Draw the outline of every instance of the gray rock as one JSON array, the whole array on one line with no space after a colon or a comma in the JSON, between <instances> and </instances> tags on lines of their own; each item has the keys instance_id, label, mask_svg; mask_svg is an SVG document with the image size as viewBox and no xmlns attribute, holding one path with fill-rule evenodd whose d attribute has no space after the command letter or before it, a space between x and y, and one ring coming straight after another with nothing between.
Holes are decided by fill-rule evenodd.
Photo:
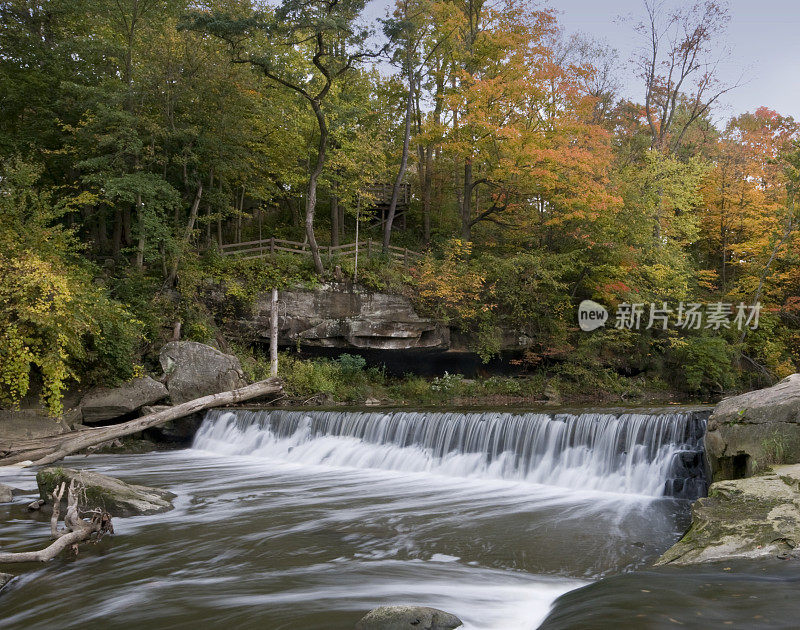
<instances>
[{"instance_id":1,"label":"gray rock","mask_svg":"<svg viewBox=\"0 0 800 630\"><path fill-rule=\"evenodd\" d=\"M706 449L714 480L719 480L746 477L775 464L790 464L800 462L800 374L793 374L774 386L725 399L717 405L709 419L705 442Z\"/></svg>"},{"instance_id":2,"label":"gray rock","mask_svg":"<svg viewBox=\"0 0 800 630\"><path fill-rule=\"evenodd\" d=\"M6 585L13 579L17 576L11 574L5 573L0 573L0 589L1 589Z\"/></svg>"},{"instance_id":3,"label":"gray rock","mask_svg":"<svg viewBox=\"0 0 800 630\"><path fill-rule=\"evenodd\" d=\"M18 441L43 437L60 434L70 431L70 426L64 418L67 415L57 418L48 415L44 409L21 409L19 410L0 410L0 451ZM68 412L71 417L75 412ZM76 415L80 416L79 410Z\"/></svg>"},{"instance_id":4,"label":"gray rock","mask_svg":"<svg viewBox=\"0 0 800 630\"><path fill-rule=\"evenodd\" d=\"M145 377L132 380L116 388L102 388L89 392L80 403L84 423L95 423L112 419L132 413L146 405L151 405L166 398L169 395L165 386L149 377Z\"/></svg>"},{"instance_id":5,"label":"gray rock","mask_svg":"<svg viewBox=\"0 0 800 630\"><path fill-rule=\"evenodd\" d=\"M451 630L463 625L461 620L449 613L434 608L415 606L384 606L372 610L363 617L355 626L355 630Z\"/></svg>"},{"instance_id":6,"label":"gray rock","mask_svg":"<svg viewBox=\"0 0 800 630\"><path fill-rule=\"evenodd\" d=\"M165 490L126 483L118 479L87 470L60 468L41 468L36 477L41 499L51 500L53 490L64 481L68 486L72 479L76 479L85 489L84 495L79 502L81 509L91 510L99 507L108 511L111 515L120 517L158 513L172 509L171 499L176 496ZM66 493L62 500L66 503Z\"/></svg>"},{"instance_id":7,"label":"gray rock","mask_svg":"<svg viewBox=\"0 0 800 630\"><path fill-rule=\"evenodd\" d=\"M160 353L159 360L166 376L166 382L172 404L178 404L207 395L244 387L247 383L239 361L235 356L225 354L214 348L197 342L170 342L163 347Z\"/></svg>"},{"instance_id":8,"label":"gray rock","mask_svg":"<svg viewBox=\"0 0 800 630\"><path fill-rule=\"evenodd\" d=\"M280 292L279 344L348 349L370 349L391 350L432 349L447 350L450 346L450 330L432 319L419 316L408 298L401 295L368 292L356 287L335 284L321 287L313 291L293 290ZM271 300L268 294L257 297L252 316L239 322L245 334L255 339L268 339L270 332L270 318Z\"/></svg>"},{"instance_id":9,"label":"gray rock","mask_svg":"<svg viewBox=\"0 0 800 630\"><path fill-rule=\"evenodd\" d=\"M31 512L40 510L44 506L45 502L43 499L37 499L27 505L27 510Z\"/></svg>"},{"instance_id":10,"label":"gray rock","mask_svg":"<svg viewBox=\"0 0 800 630\"><path fill-rule=\"evenodd\" d=\"M673 564L684 565L741 558L752 558L790 553L800 542L800 465L775 466L769 473L743 479L722 481L712 484L707 498L701 498L692 505L692 525L681 540L663 554L656 564Z\"/></svg>"},{"instance_id":11,"label":"gray rock","mask_svg":"<svg viewBox=\"0 0 800 630\"><path fill-rule=\"evenodd\" d=\"M13 498L13 490L10 486L0 483L0 503L8 503L12 502Z\"/></svg>"},{"instance_id":12,"label":"gray rock","mask_svg":"<svg viewBox=\"0 0 800 630\"><path fill-rule=\"evenodd\" d=\"M146 431L149 438L155 439L159 443L183 444L187 445L191 443L204 418L204 413L196 413L194 414L166 422L156 427L152 427ZM171 408L168 406L155 406L153 407L144 407L141 411L143 417L144 416Z\"/></svg>"}]
</instances>

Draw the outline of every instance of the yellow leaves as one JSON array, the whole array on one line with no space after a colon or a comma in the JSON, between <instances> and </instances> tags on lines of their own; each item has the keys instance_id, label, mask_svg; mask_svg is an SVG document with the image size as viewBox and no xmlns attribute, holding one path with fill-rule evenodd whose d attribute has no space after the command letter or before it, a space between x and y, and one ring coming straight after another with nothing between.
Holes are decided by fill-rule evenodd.
<instances>
[{"instance_id":1,"label":"yellow leaves","mask_svg":"<svg viewBox=\"0 0 800 630\"><path fill-rule=\"evenodd\" d=\"M53 415L61 413L61 398L67 383L74 375L71 364L84 355L84 337L94 332L94 327L100 327L90 311L103 303L98 290L90 284L90 279L25 249L14 258L0 254L0 328L3 332L0 338L0 404L15 406L29 391L31 370L37 369L42 379L42 401Z\"/></svg>"},{"instance_id":2,"label":"yellow leaves","mask_svg":"<svg viewBox=\"0 0 800 630\"><path fill-rule=\"evenodd\" d=\"M467 321L473 319L490 308L481 298L482 291L485 281L485 276L472 268L468 261L472 244L458 239L451 239L445 249L444 258L440 260L428 255L423 258L416 272L416 278L420 299L425 307L437 316L445 320L453 319Z\"/></svg>"}]
</instances>

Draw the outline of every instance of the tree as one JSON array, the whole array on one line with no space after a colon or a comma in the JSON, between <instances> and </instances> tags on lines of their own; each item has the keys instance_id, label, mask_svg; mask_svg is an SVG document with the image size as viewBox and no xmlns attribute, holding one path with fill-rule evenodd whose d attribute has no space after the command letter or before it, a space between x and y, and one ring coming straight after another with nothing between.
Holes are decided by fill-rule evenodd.
<instances>
[{"instance_id":1,"label":"tree","mask_svg":"<svg viewBox=\"0 0 800 630\"><path fill-rule=\"evenodd\" d=\"M697 0L672 11L666 0L644 0L646 19L634 28L645 41L637 59L637 67L645 85L645 113L651 136L651 148L672 153L677 150L690 126L707 113L713 104L724 94L737 86L722 86L716 74L722 58L713 54L717 48L717 39L724 31L730 19L726 5L716 0ZM679 121L677 115L682 107L686 115Z\"/></svg>"},{"instance_id":2,"label":"tree","mask_svg":"<svg viewBox=\"0 0 800 630\"><path fill-rule=\"evenodd\" d=\"M306 233L317 273L322 274L324 269L314 231L314 221L317 202L317 186L325 165L330 135L325 103L333 85L348 75L360 61L378 54L363 47L369 33L355 26L366 0L285 0L275 11L257 11L246 17L237 17L225 12L193 12L187 24L189 28L219 37L229 44L235 63L251 65L261 71L265 77L300 96L310 107L316 119L319 134L316 156L310 171L306 192L305 219ZM298 59L298 50L303 57Z\"/></svg>"}]
</instances>

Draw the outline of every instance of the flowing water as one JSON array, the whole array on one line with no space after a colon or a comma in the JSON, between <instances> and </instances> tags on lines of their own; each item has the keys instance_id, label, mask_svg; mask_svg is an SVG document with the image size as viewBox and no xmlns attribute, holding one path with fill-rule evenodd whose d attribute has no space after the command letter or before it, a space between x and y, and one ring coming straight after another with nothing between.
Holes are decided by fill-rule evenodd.
<instances>
[{"instance_id":1,"label":"flowing water","mask_svg":"<svg viewBox=\"0 0 800 630\"><path fill-rule=\"evenodd\" d=\"M191 449L142 455L71 457L64 465L93 469L128 481L166 488L177 494L175 509L165 514L115 520L116 536L83 548L78 559L59 559L45 566L32 566L0 593L0 628L76 628L98 623L105 628L259 628L349 630L366 610L382 604L410 603L440 607L461 616L468 630L531 630L542 624L558 597L602 578L644 568L679 537L687 525L689 500L705 491L700 445L705 422L694 412L554 414L483 412L472 413L301 411L209 411ZM19 502L13 506L0 506L0 546L8 551L35 548L47 539L46 515L33 524ZM32 489L36 485L31 471L0 472L0 481Z\"/></svg>"}]
</instances>

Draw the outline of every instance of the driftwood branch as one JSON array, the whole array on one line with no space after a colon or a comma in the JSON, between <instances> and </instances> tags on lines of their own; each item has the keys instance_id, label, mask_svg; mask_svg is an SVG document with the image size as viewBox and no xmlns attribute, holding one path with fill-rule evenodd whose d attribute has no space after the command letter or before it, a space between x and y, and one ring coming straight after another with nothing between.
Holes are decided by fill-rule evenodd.
<instances>
[{"instance_id":1,"label":"driftwood branch","mask_svg":"<svg viewBox=\"0 0 800 630\"><path fill-rule=\"evenodd\" d=\"M0 553L0 564L34 562L46 562L53 559L66 549L73 548L77 554L77 544L88 540L94 537L99 540L105 533L113 533L113 528L109 514L102 510L93 510L91 521L86 521L80 517L78 509L78 498L81 490L73 480L70 484L68 494L68 505L64 520L64 529L59 531L57 525L60 512L60 502L65 490L64 482L52 494L54 502L51 520L51 537L56 540L45 548L38 551L28 552L16 552Z\"/></svg>"},{"instance_id":2,"label":"driftwood branch","mask_svg":"<svg viewBox=\"0 0 800 630\"><path fill-rule=\"evenodd\" d=\"M71 433L24 441L6 446L0 465L5 465L30 461L29 465L38 466L50 464L67 456L104 442L135 433L208 409L238 403L265 396L280 394L283 390L281 382L278 378L271 378L234 390L205 396L121 424L84 430Z\"/></svg>"}]
</instances>

